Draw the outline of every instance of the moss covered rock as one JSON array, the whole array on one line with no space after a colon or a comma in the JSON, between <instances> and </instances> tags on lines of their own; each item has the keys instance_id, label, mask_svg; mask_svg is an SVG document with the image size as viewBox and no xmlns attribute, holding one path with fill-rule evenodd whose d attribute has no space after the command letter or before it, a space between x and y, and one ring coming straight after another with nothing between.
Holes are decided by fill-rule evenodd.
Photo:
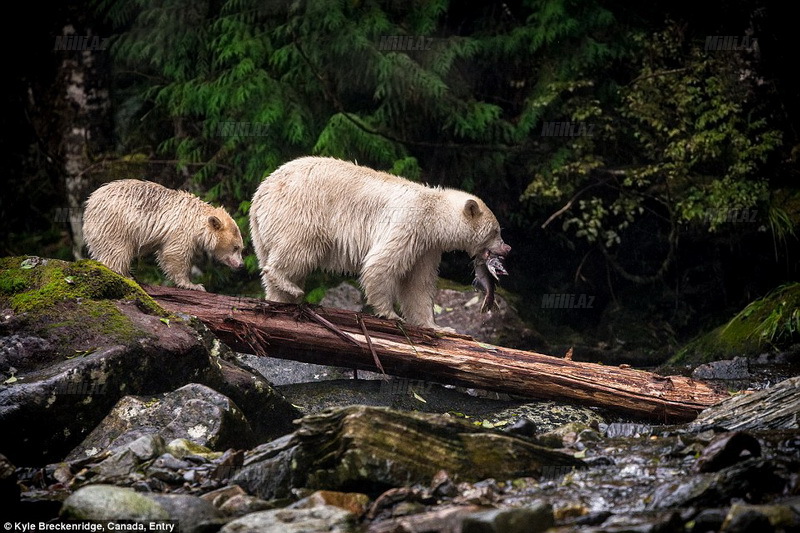
<instances>
[{"instance_id":1,"label":"moss covered rock","mask_svg":"<svg viewBox=\"0 0 800 533\"><path fill-rule=\"evenodd\" d=\"M800 283L790 283L777 288L762 298L752 302L728 322L708 333L698 337L682 348L670 362L676 364L694 364L732 358L737 356L754 357L766 350L780 350L788 348L800 339Z\"/></svg>"},{"instance_id":2,"label":"moss covered rock","mask_svg":"<svg viewBox=\"0 0 800 533\"><path fill-rule=\"evenodd\" d=\"M227 395L251 417L260 417L267 413L273 417L259 427L265 440L276 436L274 428L286 429L297 412L262 379L221 358L234 358L195 318L170 315L159 306L133 281L120 276L95 261L68 262L34 257L0 258L0 435L0 452L20 466L60 460L85 437L108 413L120 398L129 395L150 395L169 392L190 383L201 383Z\"/></svg>"}]
</instances>

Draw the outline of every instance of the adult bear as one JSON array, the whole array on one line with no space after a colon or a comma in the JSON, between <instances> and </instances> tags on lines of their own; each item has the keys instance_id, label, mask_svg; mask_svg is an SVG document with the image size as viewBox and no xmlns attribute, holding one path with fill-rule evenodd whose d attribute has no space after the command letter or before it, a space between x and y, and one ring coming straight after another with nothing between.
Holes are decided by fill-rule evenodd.
<instances>
[{"instance_id":1,"label":"adult bear","mask_svg":"<svg viewBox=\"0 0 800 533\"><path fill-rule=\"evenodd\" d=\"M410 324L434 328L433 301L441 254L445 251L464 250L472 257L485 252L506 256L511 248L503 242L497 218L480 199L463 191L428 187L403 178L332 158L304 157L284 164L262 182L254 195L249 213L251 236L258 259L266 299L279 302L299 302L303 295L303 284L307 275L317 268L345 274L358 274L369 304L378 316L397 320L393 305L397 303L404 319Z\"/></svg>"}]
</instances>

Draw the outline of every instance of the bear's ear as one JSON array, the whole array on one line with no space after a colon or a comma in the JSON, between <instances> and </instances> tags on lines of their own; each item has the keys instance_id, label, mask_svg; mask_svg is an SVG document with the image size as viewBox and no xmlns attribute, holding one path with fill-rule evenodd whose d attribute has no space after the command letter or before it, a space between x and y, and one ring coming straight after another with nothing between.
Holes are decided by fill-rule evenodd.
<instances>
[{"instance_id":1,"label":"bear's ear","mask_svg":"<svg viewBox=\"0 0 800 533\"><path fill-rule=\"evenodd\" d=\"M468 199L465 204L464 209L464 214L468 219L472 219L476 218L481 215L481 209L477 202L472 199Z\"/></svg>"},{"instance_id":2,"label":"bear's ear","mask_svg":"<svg viewBox=\"0 0 800 533\"><path fill-rule=\"evenodd\" d=\"M219 218L217 216L211 215L208 219L209 224L213 230L218 231L222 229L223 225Z\"/></svg>"}]
</instances>

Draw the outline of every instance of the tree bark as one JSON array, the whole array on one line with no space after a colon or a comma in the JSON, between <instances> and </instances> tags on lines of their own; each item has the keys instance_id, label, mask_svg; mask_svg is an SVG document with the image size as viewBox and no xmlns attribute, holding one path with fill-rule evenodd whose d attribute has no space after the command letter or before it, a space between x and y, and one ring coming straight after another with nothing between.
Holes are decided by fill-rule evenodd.
<instances>
[{"instance_id":1,"label":"tree bark","mask_svg":"<svg viewBox=\"0 0 800 533\"><path fill-rule=\"evenodd\" d=\"M640 370L573 361L541 354L485 344L466 336L442 333L344 310L303 305L282 304L253 299L148 285L145 289L166 310L194 315L202 321L224 342L237 351L306 362L385 372L397 376L474 387L533 398L562 400L610 409L627 415L666 423L692 420L702 410L728 397L704 383L681 376L663 376Z\"/></svg>"},{"instance_id":2,"label":"tree bark","mask_svg":"<svg viewBox=\"0 0 800 533\"><path fill-rule=\"evenodd\" d=\"M94 31L81 12L74 12L71 18L75 22L63 25L61 38L55 42L56 52L61 58L55 84L56 96L54 106L56 115L60 117L57 152L60 156L66 200L67 220L72 238L72 252L75 260L83 258L84 239L82 228L83 203L91 191L90 167L94 161L109 145L111 125L110 110L110 82L108 52L101 43L105 42Z\"/></svg>"}]
</instances>

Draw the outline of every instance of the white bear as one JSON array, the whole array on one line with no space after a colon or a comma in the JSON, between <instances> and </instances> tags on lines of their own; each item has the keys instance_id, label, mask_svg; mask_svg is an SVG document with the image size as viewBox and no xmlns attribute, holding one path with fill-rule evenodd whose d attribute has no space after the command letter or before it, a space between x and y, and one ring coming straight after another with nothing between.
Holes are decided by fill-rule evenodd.
<instances>
[{"instance_id":1,"label":"white bear","mask_svg":"<svg viewBox=\"0 0 800 533\"><path fill-rule=\"evenodd\" d=\"M130 263L133 258L155 252L160 266L164 272L178 287L204 291L204 286L191 282L190 273L194 256L203 250L219 261L234 269L242 268L243 239L236 223L224 209L214 207L189 192L172 190L154 182L127 179L109 182L92 193L86 202L83 225L84 234L91 258L96 259L123 276L129 276Z\"/></svg>"},{"instance_id":2,"label":"white bear","mask_svg":"<svg viewBox=\"0 0 800 533\"><path fill-rule=\"evenodd\" d=\"M315 268L346 274L357 274L369 304L378 316L396 320L395 302L407 323L436 329L433 315L433 300L441 255L443 251L464 250L472 257L487 251L505 257L512 248L503 242L499 224L491 210L477 197L462 191L429 187L395 176L336 159L320 157L304 157L284 164L262 182L254 195L249 212L251 236L258 259L266 300L297 303L303 298L303 282Z\"/></svg>"}]
</instances>

